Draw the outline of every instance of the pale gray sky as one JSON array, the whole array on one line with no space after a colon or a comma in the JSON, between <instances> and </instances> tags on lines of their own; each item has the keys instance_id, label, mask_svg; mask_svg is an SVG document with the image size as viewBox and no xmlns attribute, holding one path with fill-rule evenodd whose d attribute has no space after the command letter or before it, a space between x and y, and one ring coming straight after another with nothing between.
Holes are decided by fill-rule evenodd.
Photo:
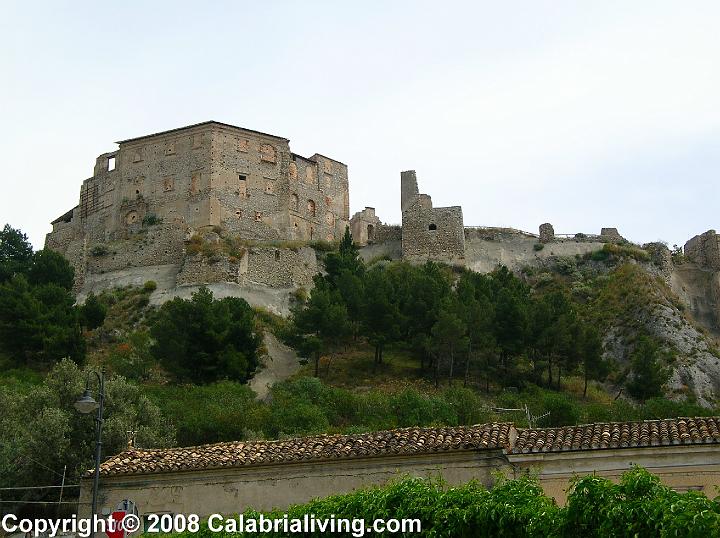
<instances>
[{"instance_id":1,"label":"pale gray sky","mask_svg":"<svg viewBox=\"0 0 720 538\"><path fill-rule=\"evenodd\" d=\"M720 2L711 1L508 1L208 2L177 1L63 2L6 1L0 4L0 144L2 159L0 219L24 230L39 249L52 220L76 204L82 180L90 176L96 155L115 149L114 141L212 119L288 137L295 153L323 153L349 164L352 212L373 205L384 222L399 223L399 171L417 169L421 190L432 195L435 205L463 205L466 225L510 226L536 232L540 222L553 222L557 233L598 232L601 226L614 226L635 242L666 240L672 245L720 224L717 212L720 155Z\"/></svg>"}]
</instances>

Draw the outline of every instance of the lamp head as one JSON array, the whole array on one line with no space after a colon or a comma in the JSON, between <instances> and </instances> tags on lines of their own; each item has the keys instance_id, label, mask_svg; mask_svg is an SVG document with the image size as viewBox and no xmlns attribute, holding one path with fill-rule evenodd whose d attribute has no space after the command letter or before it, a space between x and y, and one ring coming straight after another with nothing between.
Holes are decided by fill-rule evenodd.
<instances>
[{"instance_id":1,"label":"lamp head","mask_svg":"<svg viewBox=\"0 0 720 538\"><path fill-rule=\"evenodd\" d=\"M81 398L74 403L74 406L80 413L87 414L99 408L99 403L93 398L90 389L86 388Z\"/></svg>"}]
</instances>

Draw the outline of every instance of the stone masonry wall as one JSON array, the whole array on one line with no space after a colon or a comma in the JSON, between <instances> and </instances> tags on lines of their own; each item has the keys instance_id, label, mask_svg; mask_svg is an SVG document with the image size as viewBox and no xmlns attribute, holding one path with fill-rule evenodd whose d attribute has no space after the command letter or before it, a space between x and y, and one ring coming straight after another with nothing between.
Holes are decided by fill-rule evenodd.
<instances>
[{"instance_id":1,"label":"stone masonry wall","mask_svg":"<svg viewBox=\"0 0 720 538\"><path fill-rule=\"evenodd\" d=\"M684 246L684 253L688 258L696 263L701 267L716 270L720 270L720 237L716 234L715 230L710 230L700 235L695 236L686 242Z\"/></svg>"},{"instance_id":2,"label":"stone masonry wall","mask_svg":"<svg viewBox=\"0 0 720 538\"><path fill-rule=\"evenodd\" d=\"M93 176L83 182L78 206L53 222L53 230L46 238L46 245L68 257L80 280L85 271L101 272L136 266L181 263L183 250L180 235L211 226L219 226L245 239L260 240L338 241L349 222L349 197L347 165L319 154L307 158L291 153L288 139L216 122L204 123L120 142L118 150L100 155L96 160ZM86 256L97 245L107 245L109 253L91 257ZM161 221L163 227L147 229Z\"/></svg>"}]
</instances>

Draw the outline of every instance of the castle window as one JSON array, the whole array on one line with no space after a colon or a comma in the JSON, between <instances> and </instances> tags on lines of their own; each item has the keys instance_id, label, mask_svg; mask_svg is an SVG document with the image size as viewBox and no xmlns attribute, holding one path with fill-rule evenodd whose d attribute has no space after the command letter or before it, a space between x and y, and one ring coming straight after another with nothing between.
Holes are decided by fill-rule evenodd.
<instances>
[{"instance_id":1,"label":"castle window","mask_svg":"<svg viewBox=\"0 0 720 538\"><path fill-rule=\"evenodd\" d=\"M171 155L175 154L175 143L173 142L169 142L166 147L165 152L166 155Z\"/></svg>"},{"instance_id":2,"label":"castle window","mask_svg":"<svg viewBox=\"0 0 720 538\"><path fill-rule=\"evenodd\" d=\"M299 200L298 195L293 193L291 196L291 209L295 211L299 211Z\"/></svg>"},{"instance_id":3,"label":"castle window","mask_svg":"<svg viewBox=\"0 0 720 538\"><path fill-rule=\"evenodd\" d=\"M315 217L316 215L316 206L315 202L312 199L308 200L307 205L308 212L310 216Z\"/></svg>"},{"instance_id":4,"label":"castle window","mask_svg":"<svg viewBox=\"0 0 720 538\"><path fill-rule=\"evenodd\" d=\"M431 231L436 231L437 229L437 227L435 223L431 223L430 225L429 223L428 230Z\"/></svg>"},{"instance_id":5,"label":"castle window","mask_svg":"<svg viewBox=\"0 0 720 538\"><path fill-rule=\"evenodd\" d=\"M174 190L174 179L171 177L167 177L163 179L163 191L165 192L169 192Z\"/></svg>"},{"instance_id":6,"label":"castle window","mask_svg":"<svg viewBox=\"0 0 720 538\"><path fill-rule=\"evenodd\" d=\"M275 250L274 255L276 261L279 261L280 259L280 254L279 250Z\"/></svg>"},{"instance_id":7,"label":"castle window","mask_svg":"<svg viewBox=\"0 0 720 538\"><path fill-rule=\"evenodd\" d=\"M138 221L139 217L138 213L135 211L131 211L126 214L125 219L126 224L130 225L134 224Z\"/></svg>"},{"instance_id":8,"label":"castle window","mask_svg":"<svg viewBox=\"0 0 720 538\"><path fill-rule=\"evenodd\" d=\"M108 167L107 166L108 171L112 171L115 170L116 166L116 157L114 156L110 156L107 161Z\"/></svg>"},{"instance_id":9,"label":"castle window","mask_svg":"<svg viewBox=\"0 0 720 538\"><path fill-rule=\"evenodd\" d=\"M200 189L200 185L202 177L202 171L195 171L191 173L190 190L190 194L197 194Z\"/></svg>"},{"instance_id":10,"label":"castle window","mask_svg":"<svg viewBox=\"0 0 720 538\"><path fill-rule=\"evenodd\" d=\"M238 195L241 197L245 197L247 194L247 177L244 175L238 175Z\"/></svg>"},{"instance_id":11,"label":"castle window","mask_svg":"<svg viewBox=\"0 0 720 538\"><path fill-rule=\"evenodd\" d=\"M254 218L255 221L257 222L261 222L262 220L262 212L258 211L255 211Z\"/></svg>"},{"instance_id":12,"label":"castle window","mask_svg":"<svg viewBox=\"0 0 720 538\"><path fill-rule=\"evenodd\" d=\"M272 145L268 144L263 144L260 148L260 153L261 161L272 163L276 163L276 150Z\"/></svg>"},{"instance_id":13,"label":"castle window","mask_svg":"<svg viewBox=\"0 0 720 538\"><path fill-rule=\"evenodd\" d=\"M375 238L375 230L373 225L368 225L367 228L367 240L370 244L370 242L374 242Z\"/></svg>"},{"instance_id":14,"label":"castle window","mask_svg":"<svg viewBox=\"0 0 720 538\"><path fill-rule=\"evenodd\" d=\"M236 217L238 218L242 218L242 212L241 210L237 210L235 213Z\"/></svg>"}]
</instances>

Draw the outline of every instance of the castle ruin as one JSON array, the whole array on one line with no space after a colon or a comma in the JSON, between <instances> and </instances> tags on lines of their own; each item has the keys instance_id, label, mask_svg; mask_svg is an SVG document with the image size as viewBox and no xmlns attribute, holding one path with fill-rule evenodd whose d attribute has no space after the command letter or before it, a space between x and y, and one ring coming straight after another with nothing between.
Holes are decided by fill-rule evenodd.
<instances>
[{"instance_id":1,"label":"castle ruin","mask_svg":"<svg viewBox=\"0 0 720 538\"><path fill-rule=\"evenodd\" d=\"M118 285L141 284L146 280L158 280L159 289L174 294L181 287L217 284L238 286L228 293L243 295L253 285L286 291L310 285L319 263L311 241L338 241L348 225L364 258L404 259L416 264L431 260L463 266L479 272L491 271L502 263L514 271L552 257L581 255L602 247L605 242L623 240L616 228L603 228L600 235L556 234L550 223L541 224L539 235L509 228L465 227L461 206L434 207L431 196L420 192L415 171L402 171L400 179L402 226L384 224L371 206L349 216L348 166L318 153L306 158L291 151L288 139L215 121L210 121L117 142L118 150L97 156L93 175L82 183L78 205L52 222L53 229L46 237L46 246L65 255L76 271L76 289L80 295ZM243 247L230 251L219 247L232 239L243 241ZM246 297L259 304L277 298L276 292L260 297ZM288 311L286 299L278 311Z\"/></svg>"},{"instance_id":2,"label":"castle ruin","mask_svg":"<svg viewBox=\"0 0 720 538\"><path fill-rule=\"evenodd\" d=\"M196 232L219 228L247 240L334 241L340 238L349 222L349 197L347 165L318 153L306 158L291 152L288 139L214 121L202 123L121 141L117 150L97 156L93 176L82 182L78 205L52 222L53 229L46 239L46 246L64 254L75 267L77 277L81 282L87 273L102 273L130 266L182 263L185 240ZM113 248L110 257L92 256L112 243L126 242ZM138 241L142 231L149 240Z\"/></svg>"}]
</instances>

